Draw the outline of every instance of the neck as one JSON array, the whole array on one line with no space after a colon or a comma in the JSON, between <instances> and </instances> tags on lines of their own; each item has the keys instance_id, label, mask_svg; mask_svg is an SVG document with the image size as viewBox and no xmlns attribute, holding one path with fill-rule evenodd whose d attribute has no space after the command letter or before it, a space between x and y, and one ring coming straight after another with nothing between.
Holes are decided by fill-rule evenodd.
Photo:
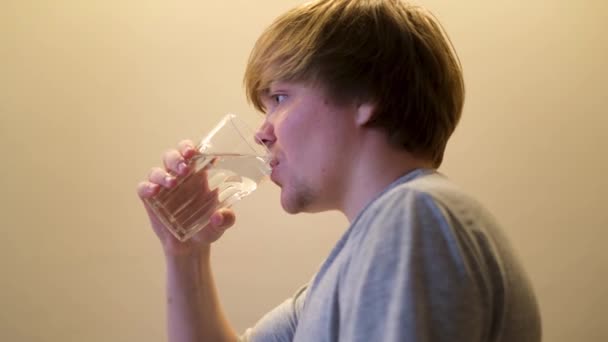
<instances>
[{"instance_id":1,"label":"neck","mask_svg":"<svg viewBox=\"0 0 608 342\"><path fill-rule=\"evenodd\" d=\"M380 194L383 190L400 177L416 169L423 168L433 168L431 162L414 156L412 154L402 150L398 150L385 143L386 138L382 135L378 139L374 139L359 147L357 158L353 160L349 173L350 177L344 180L347 182L341 201L339 210L345 214L351 224L364 207Z\"/></svg>"}]
</instances>

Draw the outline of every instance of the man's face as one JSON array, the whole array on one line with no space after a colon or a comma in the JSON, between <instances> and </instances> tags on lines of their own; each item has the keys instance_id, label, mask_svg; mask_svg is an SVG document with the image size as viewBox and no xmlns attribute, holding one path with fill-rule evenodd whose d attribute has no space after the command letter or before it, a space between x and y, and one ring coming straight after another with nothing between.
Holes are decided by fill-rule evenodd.
<instances>
[{"instance_id":1,"label":"man's face","mask_svg":"<svg viewBox=\"0 0 608 342\"><path fill-rule=\"evenodd\" d=\"M356 105L337 105L335 99L330 98L322 88L299 83L283 82L274 82L262 100L266 108L266 118L256 135L257 139L267 145L273 157L271 180L281 187L281 204L288 213L313 212L336 209L345 193L345 184L349 177L349 164L353 159L353 153L356 149L356 126L355 121Z\"/></svg>"}]
</instances>

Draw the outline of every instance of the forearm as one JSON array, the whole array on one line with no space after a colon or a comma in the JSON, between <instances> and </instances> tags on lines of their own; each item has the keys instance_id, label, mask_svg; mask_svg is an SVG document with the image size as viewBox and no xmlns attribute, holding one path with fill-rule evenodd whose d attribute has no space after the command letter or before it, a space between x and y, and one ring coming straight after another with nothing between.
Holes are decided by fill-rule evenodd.
<instances>
[{"instance_id":1,"label":"forearm","mask_svg":"<svg viewBox=\"0 0 608 342\"><path fill-rule=\"evenodd\" d=\"M210 259L210 251L207 247L198 256L167 256L167 299L168 333L170 342L195 342L205 341L232 342L237 340L237 335L230 326L222 311L211 270Z\"/></svg>"}]
</instances>

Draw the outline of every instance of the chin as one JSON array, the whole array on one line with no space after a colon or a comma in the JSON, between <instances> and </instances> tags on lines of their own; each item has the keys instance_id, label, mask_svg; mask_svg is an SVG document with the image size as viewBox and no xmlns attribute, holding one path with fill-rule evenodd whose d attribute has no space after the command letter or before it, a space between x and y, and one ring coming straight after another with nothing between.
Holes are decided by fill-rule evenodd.
<instances>
[{"instance_id":1,"label":"chin","mask_svg":"<svg viewBox=\"0 0 608 342\"><path fill-rule=\"evenodd\" d=\"M297 214L303 211L298 207L291 198L289 198L285 195L284 191L282 191L281 196L281 205L284 211L288 213L289 214Z\"/></svg>"},{"instance_id":2,"label":"chin","mask_svg":"<svg viewBox=\"0 0 608 342\"><path fill-rule=\"evenodd\" d=\"M296 191L289 191L289 189L284 187L281 191L281 205L284 210L285 211L290 214L307 213L317 212L312 209L313 198L309 192L303 191L298 192Z\"/></svg>"}]
</instances>

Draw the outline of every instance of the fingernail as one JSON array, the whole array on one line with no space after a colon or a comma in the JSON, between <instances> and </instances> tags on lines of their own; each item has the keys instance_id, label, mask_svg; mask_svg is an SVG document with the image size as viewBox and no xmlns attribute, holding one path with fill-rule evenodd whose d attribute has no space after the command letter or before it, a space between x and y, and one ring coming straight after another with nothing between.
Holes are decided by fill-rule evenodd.
<instances>
[{"instance_id":1,"label":"fingernail","mask_svg":"<svg viewBox=\"0 0 608 342\"><path fill-rule=\"evenodd\" d=\"M185 170L187 166L185 163L186 162L180 162L178 165L178 171L179 173L183 173Z\"/></svg>"},{"instance_id":2,"label":"fingernail","mask_svg":"<svg viewBox=\"0 0 608 342\"><path fill-rule=\"evenodd\" d=\"M166 176L165 178L165 182L168 184L171 184L174 179L174 178L170 176Z\"/></svg>"},{"instance_id":3,"label":"fingernail","mask_svg":"<svg viewBox=\"0 0 608 342\"><path fill-rule=\"evenodd\" d=\"M222 224L223 218L221 215L213 215L211 218L212 223L217 226Z\"/></svg>"},{"instance_id":4,"label":"fingernail","mask_svg":"<svg viewBox=\"0 0 608 342\"><path fill-rule=\"evenodd\" d=\"M194 149L190 147L186 147L185 152L184 150L184 155L191 155L194 151Z\"/></svg>"}]
</instances>

